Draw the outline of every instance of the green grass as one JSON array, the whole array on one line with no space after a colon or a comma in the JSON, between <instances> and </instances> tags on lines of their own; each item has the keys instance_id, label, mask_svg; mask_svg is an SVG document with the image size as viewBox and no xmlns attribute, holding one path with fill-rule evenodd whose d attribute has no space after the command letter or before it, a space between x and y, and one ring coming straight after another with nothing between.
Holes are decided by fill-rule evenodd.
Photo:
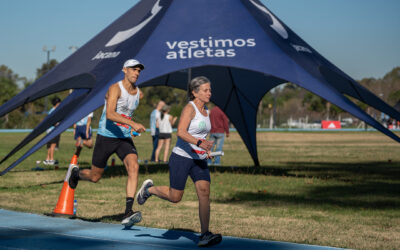
<instances>
[{"instance_id":1,"label":"green grass","mask_svg":"<svg viewBox=\"0 0 400 250\"><path fill-rule=\"evenodd\" d=\"M252 160L238 135L234 133L226 140L224 148L225 154L220 167L211 167L211 230L226 235L359 249L397 249L400 243L400 145L378 132L359 132L311 133L289 132L285 133L265 132L257 134L258 151L261 167L254 167ZM67 132L62 135L60 148L55 157L60 161L60 169L48 168L44 171L31 171L36 161L45 159L46 149L42 148L10 172L0 178L0 208L44 214L51 214L56 204L69 162L74 151L72 133ZM78 201L78 217L83 220L119 223L125 206L125 192L126 174L121 162L118 158L115 167L107 169L103 179L96 184L81 181L75 192L75 197ZM153 197L141 208L144 218L140 225L160 228L199 231L199 225L197 211L197 198L190 177L181 203L174 204ZM157 185L169 185L168 169L166 165L145 164L144 160L149 158L151 151L151 137L147 133L134 139L141 159L139 183L148 178L152 178ZM0 156L6 155L26 134L0 134ZM90 166L92 150L84 149L79 160L80 168L86 168ZM5 163L10 163L22 155L19 154ZM173 144L177 141L174 134ZM2 170L8 165L3 163Z\"/></svg>"}]
</instances>

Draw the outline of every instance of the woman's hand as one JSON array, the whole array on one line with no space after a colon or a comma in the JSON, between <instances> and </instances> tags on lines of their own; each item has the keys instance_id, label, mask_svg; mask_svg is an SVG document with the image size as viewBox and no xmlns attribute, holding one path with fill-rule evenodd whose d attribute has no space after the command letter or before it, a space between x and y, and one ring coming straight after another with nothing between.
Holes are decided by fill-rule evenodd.
<instances>
[{"instance_id":1,"label":"woman's hand","mask_svg":"<svg viewBox=\"0 0 400 250\"><path fill-rule=\"evenodd\" d=\"M213 144L213 141L202 140L202 142L200 143L199 147L207 151L210 151Z\"/></svg>"}]
</instances>

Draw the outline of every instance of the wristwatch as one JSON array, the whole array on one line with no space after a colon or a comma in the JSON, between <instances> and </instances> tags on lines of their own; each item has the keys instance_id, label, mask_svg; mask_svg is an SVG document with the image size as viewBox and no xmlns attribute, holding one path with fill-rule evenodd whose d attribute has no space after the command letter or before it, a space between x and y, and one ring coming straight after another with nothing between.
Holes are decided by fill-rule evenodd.
<instances>
[{"instance_id":1,"label":"wristwatch","mask_svg":"<svg viewBox=\"0 0 400 250\"><path fill-rule=\"evenodd\" d=\"M202 140L198 140L196 144L197 146L198 148L202 142Z\"/></svg>"}]
</instances>

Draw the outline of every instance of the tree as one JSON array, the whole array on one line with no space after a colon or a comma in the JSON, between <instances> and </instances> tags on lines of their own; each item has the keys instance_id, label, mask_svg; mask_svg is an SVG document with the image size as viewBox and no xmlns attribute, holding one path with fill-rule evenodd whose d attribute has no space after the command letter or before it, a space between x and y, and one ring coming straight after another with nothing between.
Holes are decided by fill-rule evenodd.
<instances>
[{"instance_id":1,"label":"tree","mask_svg":"<svg viewBox=\"0 0 400 250\"><path fill-rule=\"evenodd\" d=\"M4 65L0 65L0 105L2 105L9 100L19 92L19 87L18 89L17 81L20 79L18 75L14 73L11 69ZM5 115L0 121L0 126L4 128L11 128L18 124L19 111L15 111Z\"/></svg>"},{"instance_id":2,"label":"tree","mask_svg":"<svg viewBox=\"0 0 400 250\"><path fill-rule=\"evenodd\" d=\"M49 64L45 63L42 64L41 68L38 68L36 72L37 72L36 75L37 75L36 80L43 76L44 75L54 67L58 64L58 61L54 59L51 59L49 62Z\"/></svg>"},{"instance_id":3,"label":"tree","mask_svg":"<svg viewBox=\"0 0 400 250\"><path fill-rule=\"evenodd\" d=\"M310 92L307 92L304 97L304 98L302 102L303 106L307 106L307 108L309 111L321 113L325 114L327 119L328 119L332 118L337 119L340 114L344 112L343 110L335 105L334 105L322 98Z\"/></svg>"}]
</instances>

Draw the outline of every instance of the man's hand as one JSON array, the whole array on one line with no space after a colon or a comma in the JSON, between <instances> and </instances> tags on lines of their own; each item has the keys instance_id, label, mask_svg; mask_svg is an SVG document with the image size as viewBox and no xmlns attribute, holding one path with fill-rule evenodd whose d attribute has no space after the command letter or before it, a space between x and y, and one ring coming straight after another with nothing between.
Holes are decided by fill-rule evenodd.
<instances>
[{"instance_id":1,"label":"man's hand","mask_svg":"<svg viewBox=\"0 0 400 250\"><path fill-rule=\"evenodd\" d=\"M132 129L137 132L140 133L145 132L146 128L141 124L139 123L135 123L132 125Z\"/></svg>"}]
</instances>

